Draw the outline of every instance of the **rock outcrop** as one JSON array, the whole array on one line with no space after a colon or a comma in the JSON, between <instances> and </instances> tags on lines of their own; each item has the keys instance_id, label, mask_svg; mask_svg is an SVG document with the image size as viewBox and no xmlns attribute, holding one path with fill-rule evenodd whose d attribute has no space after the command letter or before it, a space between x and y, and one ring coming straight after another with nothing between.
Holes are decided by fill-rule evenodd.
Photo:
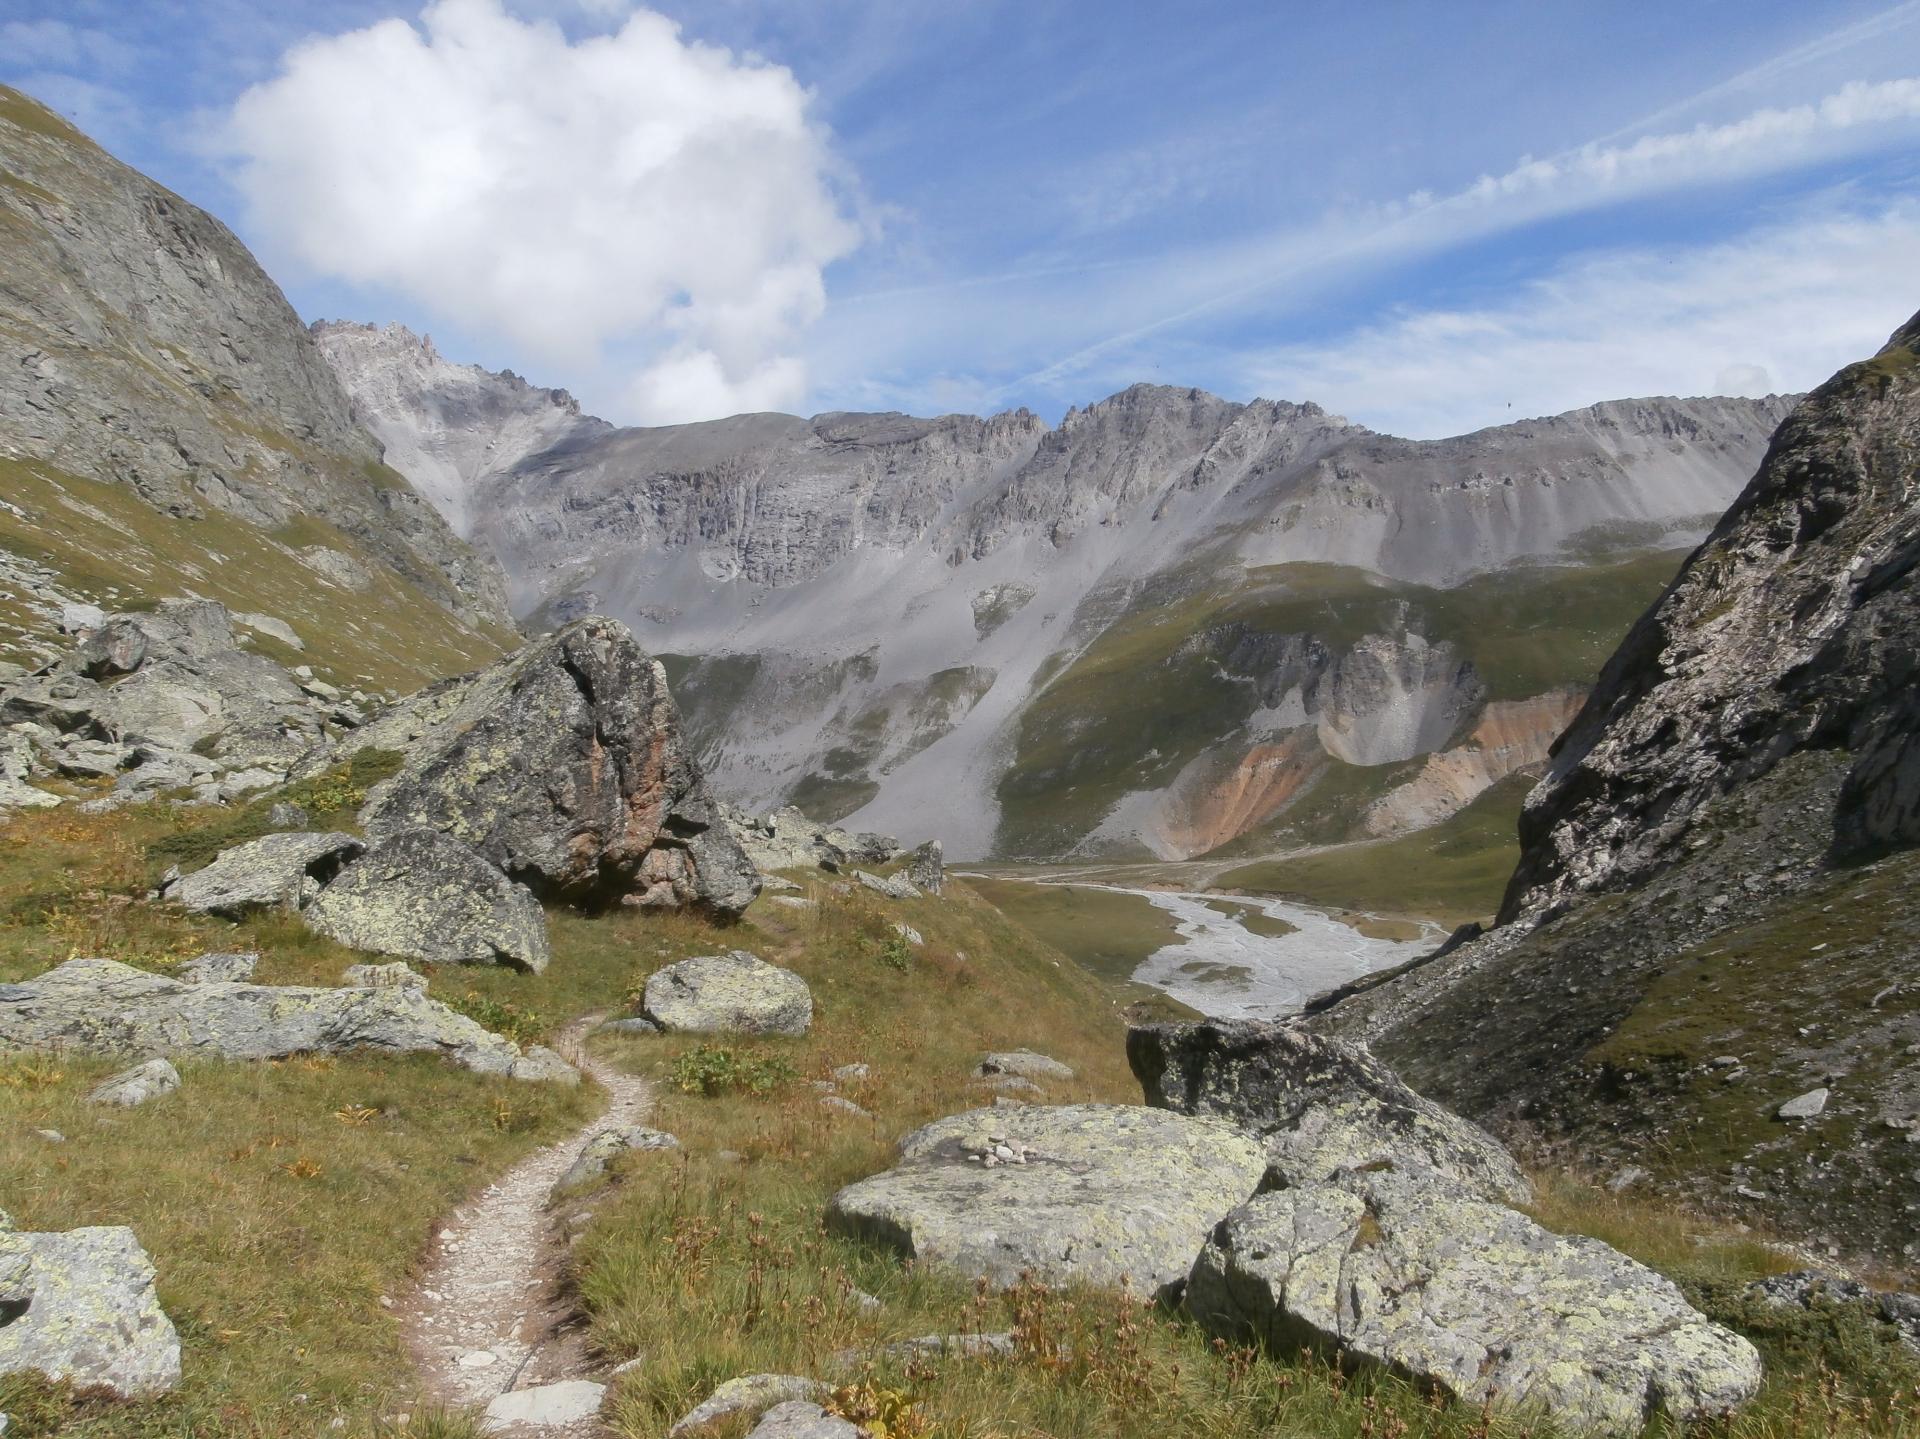
<instances>
[{"instance_id":1,"label":"rock outcrop","mask_svg":"<svg viewBox=\"0 0 1920 1439\"><path fill-rule=\"evenodd\" d=\"M329 881L304 911L307 926L350 948L444 964L502 965L538 973L550 962L546 917L530 890L508 878L460 842L430 829L399 830L378 841Z\"/></svg>"},{"instance_id":2,"label":"rock outcrop","mask_svg":"<svg viewBox=\"0 0 1920 1439\"><path fill-rule=\"evenodd\" d=\"M807 1033L812 1021L812 996L806 981L794 972L766 962L745 950L724 955L696 957L675 963L653 973L646 981L640 1016L667 1032L702 1033L740 1033L797 1036Z\"/></svg>"},{"instance_id":3,"label":"rock outcrop","mask_svg":"<svg viewBox=\"0 0 1920 1439\"><path fill-rule=\"evenodd\" d=\"M1644 616L1603 671L1591 699L1558 745L1547 777L1531 797L1522 819L1523 856L1502 909L1506 922L1547 910L1578 894L1626 886L1684 854L1694 819L1714 799L1758 779L1798 750L1844 750L1853 758L1830 824L1838 855L1920 841L1920 711L1913 700L1920 669L1920 510L1913 501L1920 431L1920 316L1914 317L1872 361L1850 367L1807 398L1779 429L1760 470L1658 604Z\"/></svg>"},{"instance_id":4,"label":"rock outcrop","mask_svg":"<svg viewBox=\"0 0 1920 1439\"><path fill-rule=\"evenodd\" d=\"M520 1079L577 1082L576 1072L552 1052L536 1046L527 1051L411 987L325 989L224 982L182 983L105 959L77 959L20 984L0 984L0 1049L71 1050L107 1054L190 1054L232 1059L273 1059L301 1053L376 1052L436 1054L474 1072Z\"/></svg>"},{"instance_id":5,"label":"rock outcrop","mask_svg":"<svg viewBox=\"0 0 1920 1439\"><path fill-rule=\"evenodd\" d=\"M1920 1260L1920 1213L1906 1128L1920 1109L1920 1089L1905 1079L1920 1026L1907 981L1920 926L1907 899L1920 867L1908 787L1920 718L1912 703L1920 667L1920 316L1873 358L1843 369L1791 413L1748 486L1610 660L1521 814L1521 854L1496 929L1352 992L1312 1021L1316 1029L1363 1039L1423 1092L1477 1120L1571 1147L1599 1172L1640 1164L1651 1186L1829 1247L1908 1265ZM1820 1113L1783 1122L1779 1108L1819 1088L1830 1094ZM1714 1133L1712 1158L1676 1137Z\"/></svg>"},{"instance_id":6,"label":"rock outcrop","mask_svg":"<svg viewBox=\"0 0 1920 1439\"><path fill-rule=\"evenodd\" d=\"M0 725L13 725L10 765L27 774L115 781L108 803L144 802L165 791L189 792L197 802L225 802L281 782L297 765L323 764L334 733L362 724L368 707L313 680L305 680L243 644L228 609L212 601L170 599L150 610L106 616L98 626L80 631L74 645L44 667L0 684Z\"/></svg>"},{"instance_id":7,"label":"rock outcrop","mask_svg":"<svg viewBox=\"0 0 1920 1439\"><path fill-rule=\"evenodd\" d=\"M1029 1273L1046 1284L1130 1285L1143 1298L1178 1293L1214 1225L1257 1190L1267 1165L1259 1144L1223 1121L1136 1107L1090 1104L976 1110L936 1121L903 1139L896 1168L840 1190L826 1212L830 1231L874 1240L947 1272L1007 1287Z\"/></svg>"},{"instance_id":8,"label":"rock outcrop","mask_svg":"<svg viewBox=\"0 0 1920 1439\"><path fill-rule=\"evenodd\" d=\"M0 1376L32 1372L56 1382L68 1381L78 1390L100 1389L124 1399L151 1400L173 1389L181 1379L181 1348L175 1328L157 1302L154 1265L130 1228L120 1227L81 1228L61 1233L22 1233L0 1212Z\"/></svg>"},{"instance_id":9,"label":"rock outcrop","mask_svg":"<svg viewBox=\"0 0 1920 1439\"><path fill-rule=\"evenodd\" d=\"M1132 1028L1127 1037L1128 1059L1149 1103L1180 1112L1224 1118L1257 1136L1265 1147L1271 1183L1288 1188L1309 1185L1385 1163L1406 1172L1436 1175L1492 1201L1520 1204L1532 1197L1530 1185L1508 1152L1484 1130L1416 1093L1362 1047L1330 1039L1281 1022L1243 1020L1164 1024Z\"/></svg>"},{"instance_id":10,"label":"rock outcrop","mask_svg":"<svg viewBox=\"0 0 1920 1439\"><path fill-rule=\"evenodd\" d=\"M684 738L662 668L644 654L623 625L596 618L578 621L475 674L442 683L404 701L356 736L356 744L400 750L406 757L402 771L370 792L360 820L375 837L423 827L449 835L546 899L592 904L618 902L650 907L698 906L720 916L736 916L758 894L758 876L725 827Z\"/></svg>"},{"instance_id":11,"label":"rock outcrop","mask_svg":"<svg viewBox=\"0 0 1920 1439\"><path fill-rule=\"evenodd\" d=\"M732 836L756 867L765 873L785 869L817 867L835 873L854 863L884 864L903 853L893 837L869 833L854 834L833 825L814 822L794 806L787 806L763 816L750 814L733 806L722 804L719 811Z\"/></svg>"},{"instance_id":12,"label":"rock outcrop","mask_svg":"<svg viewBox=\"0 0 1920 1439\"><path fill-rule=\"evenodd\" d=\"M1753 1345L1697 1314L1669 1281L1593 1239L1555 1235L1526 1218L1427 1175L1381 1170L1259 1196L1227 1217L1194 1269L1186 1303L1203 1327L1234 1342L1252 1336L1287 1354L1305 1337L1351 1361L1372 1363L1437 1387L1457 1400L1532 1409L1581 1432L1633 1435L1661 1414L1682 1425L1727 1413L1756 1394L1763 1374Z\"/></svg>"}]
</instances>

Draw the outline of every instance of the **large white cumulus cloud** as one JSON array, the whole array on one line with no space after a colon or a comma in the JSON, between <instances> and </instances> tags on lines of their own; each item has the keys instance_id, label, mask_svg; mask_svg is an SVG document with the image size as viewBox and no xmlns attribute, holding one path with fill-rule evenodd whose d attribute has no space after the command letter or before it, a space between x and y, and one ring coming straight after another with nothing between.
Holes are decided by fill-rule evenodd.
<instances>
[{"instance_id":1,"label":"large white cumulus cloud","mask_svg":"<svg viewBox=\"0 0 1920 1439\"><path fill-rule=\"evenodd\" d=\"M294 46L276 77L243 93L228 119L227 135L254 230L274 249L327 277L404 294L469 332L497 336L542 362L576 371L637 342L646 357L626 390L633 420L662 423L799 404L807 386L799 336L824 308L823 268L858 245L861 235L839 191L828 141L808 115L809 95L788 70L683 39L670 20L635 10L614 33L570 41L557 25L515 18L495 0L434 0L415 26L397 19Z\"/></svg>"}]
</instances>

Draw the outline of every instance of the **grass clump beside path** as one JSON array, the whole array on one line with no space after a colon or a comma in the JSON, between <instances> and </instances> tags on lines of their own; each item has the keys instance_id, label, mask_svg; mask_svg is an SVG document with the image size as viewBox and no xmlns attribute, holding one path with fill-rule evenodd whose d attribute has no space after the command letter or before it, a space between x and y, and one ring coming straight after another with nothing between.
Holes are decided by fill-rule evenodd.
<instances>
[{"instance_id":1,"label":"grass clump beside path","mask_svg":"<svg viewBox=\"0 0 1920 1439\"><path fill-rule=\"evenodd\" d=\"M803 1040L602 1039L608 1055L636 1072L670 1079L695 1052L708 1065L715 1045L795 1073L784 1085L665 1093L651 1123L680 1137L684 1149L618 1160L612 1187L583 1196L595 1213L575 1256L592 1338L609 1360L646 1359L617 1382L606 1412L615 1434L654 1439L725 1379L762 1372L810 1375L851 1387L839 1403L890 1409L889 1433L968 1439L1047 1435L1057 1439L1163 1439L1167 1435L1471 1439L1549 1439L1550 1426L1448 1404L1389 1374L1347 1374L1310 1353L1269 1355L1214 1342L1171 1313L1112 1292L1051 1290L1029 1282L1004 1293L956 1281L822 1229L823 1208L838 1187L891 1166L897 1138L926 1121L983 1103L967 1076L980 1051L1027 1044L1075 1067L1078 1078L1049 1088L1048 1101L1136 1101L1110 996L986 905L970 880L939 899L893 905L811 884L818 909L751 912L767 942L762 953L805 974L817 998L815 1029ZM1677 1277L1699 1304L1753 1335L1771 1365L1768 1391L1743 1417L1705 1431L1729 1439L1774 1439L1790 1434L1906 1436L1920 1431L1913 1362L1856 1313L1761 1312L1741 1292L1748 1279L1792 1266L1780 1252L1750 1237L1564 1177L1544 1181L1535 1213L1553 1228L1596 1234ZM1009 1358L875 1357L878 1345L919 1335L1010 1332L1016 1348ZM875 959L896 918L916 926L929 940L904 974ZM837 1086L872 1118L824 1108L813 1082L855 1062L871 1066L869 1077ZM869 1356L849 1365L835 1359L849 1349Z\"/></svg>"}]
</instances>

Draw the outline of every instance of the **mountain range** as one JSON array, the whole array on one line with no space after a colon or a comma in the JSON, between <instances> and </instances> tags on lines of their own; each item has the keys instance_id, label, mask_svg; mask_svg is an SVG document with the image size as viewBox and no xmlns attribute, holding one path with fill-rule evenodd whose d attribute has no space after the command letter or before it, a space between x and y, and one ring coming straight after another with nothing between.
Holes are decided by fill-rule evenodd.
<instances>
[{"instance_id":1,"label":"mountain range","mask_svg":"<svg viewBox=\"0 0 1920 1439\"><path fill-rule=\"evenodd\" d=\"M313 337L389 461L505 572L513 612L534 628L593 610L624 620L663 659L717 789L752 808L795 802L817 817L918 837L937 829L957 856L1188 856L1216 850L1397 833L1443 820L1508 775L1538 766L1605 656L1749 476L1792 398L1624 400L1445 440L1418 443L1375 433L1307 403L1233 403L1196 390L1139 385L1047 425L1034 415L761 414L661 428L618 428L584 414L568 393L449 360L404 327L320 323Z\"/></svg>"}]
</instances>

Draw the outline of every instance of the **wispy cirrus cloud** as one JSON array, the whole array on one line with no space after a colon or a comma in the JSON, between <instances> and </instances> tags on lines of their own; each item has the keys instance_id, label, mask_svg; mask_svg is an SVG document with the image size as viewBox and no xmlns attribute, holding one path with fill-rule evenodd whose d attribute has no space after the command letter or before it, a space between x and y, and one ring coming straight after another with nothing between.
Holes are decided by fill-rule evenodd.
<instances>
[{"instance_id":1,"label":"wispy cirrus cloud","mask_svg":"<svg viewBox=\"0 0 1920 1439\"><path fill-rule=\"evenodd\" d=\"M1684 250L1654 246L1589 257L1555 268L1496 301L1473 306L1400 309L1373 324L1327 341L1250 349L1224 361L1256 394L1313 400L1379 430L1415 438L1435 438L1624 396L1788 393L1812 387L1844 364L1866 356L1920 305L1920 201L1904 201L1870 213L1810 213L1720 244Z\"/></svg>"}]
</instances>

